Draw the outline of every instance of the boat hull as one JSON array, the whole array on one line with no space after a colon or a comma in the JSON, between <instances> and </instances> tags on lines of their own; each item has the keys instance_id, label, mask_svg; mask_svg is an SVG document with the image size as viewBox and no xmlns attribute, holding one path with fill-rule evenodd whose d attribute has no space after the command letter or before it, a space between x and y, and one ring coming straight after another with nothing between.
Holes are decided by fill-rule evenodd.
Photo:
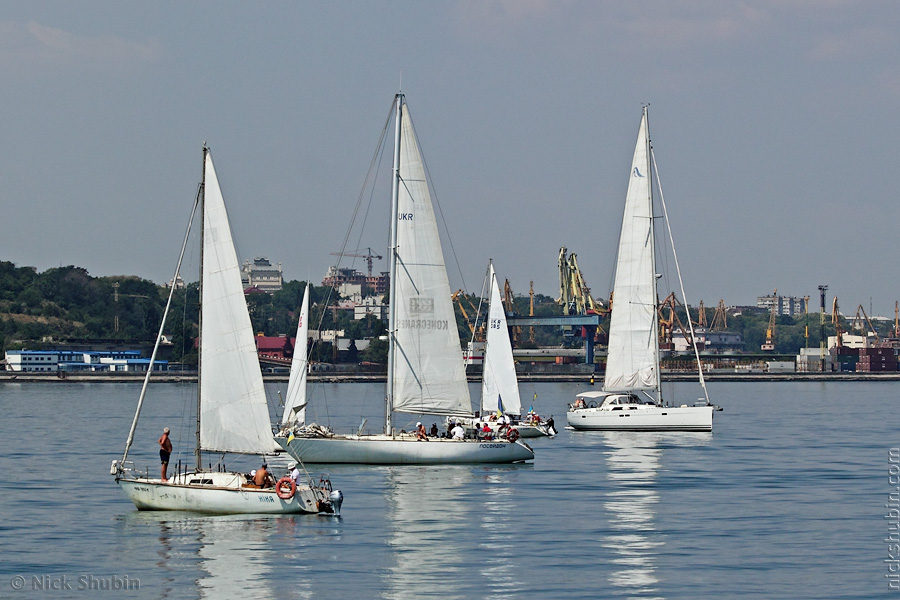
<instances>
[{"instance_id":1,"label":"boat hull","mask_svg":"<svg viewBox=\"0 0 900 600\"><path fill-rule=\"evenodd\" d=\"M321 512L319 500L315 491L306 486L298 486L294 496L287 499L280 498L272 488L266 489L242 488L239 483L240 474L217 473L203 474L178 479L174 478L165 483L158 479L140 478L121 478L116 481L138 510L188 511L215 514L295 514L300 513L315 514ZM234 484L219 477L210 480L209 475L233 475ZM198 478L205 479L213 484L190 484Z\"/></svg>"},{"instance_id":2,"label":"boat hull","mask_svg":"<svg viewBox=\"0 0 900 600\"><path fill-rule=\"evenodd\" d=\"M714 405L705 406L653 407L634 410L604 410L600 408L586 408L567 411L567 423L573 428L579 430L614 431L712 431Z\"/></svg>"},{"instance_id":3,"label":"boat hull","mask_svg":"<svg viewBox=\"0 0 900 600\"><path fill-rule=\"evenodd\" d=\"M370 436L296 436L289 442L284 438L275 438L294 459L307 463L335 463L388 465L469 464L497 464L523 462L534 459L533 450L522 442L433 439L418 442L415 438L404 438L374 435Z\"/></svg>"}]
</instances>

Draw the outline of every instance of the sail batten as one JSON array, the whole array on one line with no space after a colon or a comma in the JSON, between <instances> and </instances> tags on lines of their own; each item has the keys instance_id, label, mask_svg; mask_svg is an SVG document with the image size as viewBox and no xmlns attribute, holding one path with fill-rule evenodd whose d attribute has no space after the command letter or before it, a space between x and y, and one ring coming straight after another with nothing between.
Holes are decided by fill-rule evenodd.
<instances>
[{"instance_id":1,"label":"sail batten","mask_svg":"<svg viewBox=\"0 0 900 600\"><path fill-rule=\"evenodd\" d=\"M200 446L202 450L253 454L271 452L273 443L263 383L252 328L240 279L240 264L237 257L224 201L211 157L207 152L205 160L203 260L203 291L200 356L202 377L200 387Z\"/></svg>"},{"instance_id":2,"label":"sail batten","mask_svg":"<svg viewBox=\"0 0 900 600\"><path fill-rule=\"evenodd\" d=\"M401 108L401 123L398 177L401 183L398 190L396 222L396 254L395 285L394 329L392 340L394 344L392 407L396 412L450 416L471 415L471 407L461 349L436 219L426 179L424 166L407 106L404 102Z\"/></svg>"},{"instance_id":3,"label":"sail batten","mask_svg":"<svg viewBox=\"0 0 900 600\"><path fill-rule=\"evenodd\" d=\"M640 390L655 390L657 386L658 353L655 267L653 247L653 220L647 118L646 110L643 115L633 157L618 249L609 337L608 356L603 389L612 392L624 392Z\"/></svg>"}]
</instances>

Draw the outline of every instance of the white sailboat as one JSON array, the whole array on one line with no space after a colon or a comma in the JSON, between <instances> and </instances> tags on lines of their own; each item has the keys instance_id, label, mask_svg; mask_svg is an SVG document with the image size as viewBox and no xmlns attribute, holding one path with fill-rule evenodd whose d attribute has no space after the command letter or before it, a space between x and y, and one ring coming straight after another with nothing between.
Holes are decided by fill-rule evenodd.
<instances>
[{"instance_id":1,"label":"white sailboat","mask_svg":"<svg viewBox=\"0 0 900 600\"><path fill-rule=\"evenodd\" d=\"M631 167L617 258L610 326L607 364L602 391L579 393L566 414L569 427L581 430L711 431L714 408L708 398L694 405L666 406L661 397L658 330L653 201L651 161L652 153L649 136L647 107L643 113ZM706 389L698 353L694 348L704 393Z\"/></svg>"},{"instance_id":2,"label":"white sailboat","mask_svg":"<svg viewBox=\"0 0 900 600\"><path fill-rule=\"evenodd\" d=\"M389 345L384 434L374 435L337 435L320 427L315 431L300 429L287 437L275 438L292 457L308 463L409 464L511 463L533 459L533 451L523 442L434 439L419 441L415 435L396 431L392 425L392 412L453 417L472 417L471 405L446 269L422 158L403 94L397 94L394 102L395 134L391 210Z\"/></svg>"},{"instance_id":3,"label":"white sailboat","mask_svg":"<svg viewBox=\"0 0 900 600\"><path fill-rule=\"evenodd\" d=\"M301 305L294 351L285 401L284 411L281 421L281 429L290 428L296 425L303 425L305 421L305 410L307 403L307 384L308 364L307 347L309 304L309 285L307 285Z\"/></svg>"},{"instance_id":4,"label":"white sailboat","mask_svg":"<svg viewBox=\"0 0 900 600\"><path fill-rule=\"evenodd\" d=\"M127 460L152 370L148 369L122 459L112 462L110 473L139 510L183 510L210 513L334 513L339 511L341 493L311 483L298 485L282 480L276 486L259 488L249 482L249 476L244 473L202 469L203 453L264 455L272 452L273 440L264 388L251 326L240 278L240 267L235 250L224 201L208 148L203 147L203 180L197 199L202 217L201 299L196 444L196 470L173 473L166 481L136 471L133 462ZM186 234L175 275L177 280L187 242ZM162 332L162 324L151 359L155 360ZM171 291L162 321L164 325L172 299Z\"/></svg>"},{"instance_id":5,"label":"white sailboat","mask_svg":"<svg viewBox=\"0 0 900 600\"><path fill-rule=\"evenodd\" d=\"M532 411L522 419L520 394L506 316L494 267L491 261L488 276L490 293L481 393L481 414L479 418L457 420L466 429L483 431L484 425L489 428L492 436L505 437L512 429L516 430L514 436L526 438L546 436L556 434L552 426L542 421Z\"/></svg>"}]
</instances>

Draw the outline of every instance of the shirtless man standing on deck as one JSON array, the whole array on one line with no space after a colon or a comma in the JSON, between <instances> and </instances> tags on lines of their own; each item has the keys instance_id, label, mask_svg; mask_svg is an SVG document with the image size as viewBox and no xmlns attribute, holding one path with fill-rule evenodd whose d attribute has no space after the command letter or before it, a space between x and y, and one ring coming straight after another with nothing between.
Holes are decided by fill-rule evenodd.
<instances>
[{"instance_id":1,"label":"shirtless man standing on deck","mask_svg":"<svg viewBox=\"0 0 900 600\"><path fill-rule=\"evenodd\" d=\"M161 482L167 482L167 468L172 450L172 444L169 438L170 429L166 427L158 441L160 448L161 472Z\"/></svg>"}]
</instances>

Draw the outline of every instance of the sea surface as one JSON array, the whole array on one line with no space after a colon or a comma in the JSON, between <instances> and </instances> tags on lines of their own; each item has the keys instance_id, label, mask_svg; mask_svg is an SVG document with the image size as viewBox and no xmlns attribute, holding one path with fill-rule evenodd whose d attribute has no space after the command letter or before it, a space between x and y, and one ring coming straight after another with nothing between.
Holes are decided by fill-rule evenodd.
<instances>
[{"instance_id":1,"label":"sea surface","mask_svg":"<svg viewBox=\"0 0 900 600\"><path fill-rule=\"evenodd\" d=\"M900 520L900 493L890 471L900 472L900 384L891 382L765 382L708 384L713 401L725 409L715 414L714 433L590 433L564 430L566 403L587 384L522 384L523 401L545 416L552 414L561 432L555 438L530 441L537 454L532 464L505 466L384 467L308 465L314 479L326 473L345 497L342 516L214 516L169 512L137 512L109 475L110 461L121 457L140 387L134 384L24 383L0 383L0 556L0 598L74 597L257 598L766 598L900 598L887 539ZM158 472L157 438L164 425L172 428L174 459L192 463L193 384L152 385L129 457ZM313 417L342 431L355 430L367 416L366 430L378 430L383 422L383 386L376 384L313 385ZM674 384L668 388L679 402L693 402L700 394L696 384ZM396 427L411 427L417 418L394 415ZM268 384L275 414L279 385ZM256 468L256 457L228 467ZM269 460L278 475L288 459Z\"/></svg>"}]
</instances>

